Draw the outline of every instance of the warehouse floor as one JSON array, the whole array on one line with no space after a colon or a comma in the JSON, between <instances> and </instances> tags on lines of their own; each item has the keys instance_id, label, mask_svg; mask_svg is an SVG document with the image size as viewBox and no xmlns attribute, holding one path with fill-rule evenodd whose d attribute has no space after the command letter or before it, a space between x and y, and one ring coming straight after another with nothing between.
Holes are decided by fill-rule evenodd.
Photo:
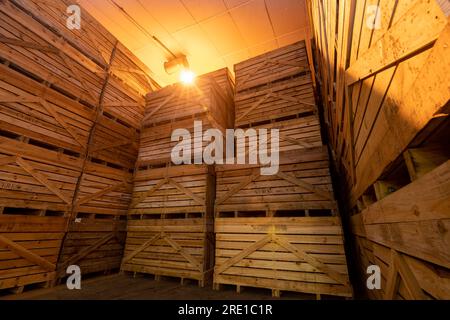
<instances>
[{"instance_id":1,"label":"warehouse floor","mask_svg":"<svg viewBox=\"0 0 450 320\"><path fill-rule=\"evenodd\" d=\"M150 276L138 275L134 279L132 275L124 274L113 274L115 275L103 276L82 281L82 290L68 290L65 284L51 288L34 290L20 294L4 296L0 300L19 300L23 299L38 300L45 300L49 299L62 300L95 300L99 299L104 300L138 300L142 299L151 300L257 300L267 300L272 299L270 290L254 288L241 288L241 293L236 293L234 286L225 286L219 291L215 291L211 287L203 288L198 287L197 283L193 281L181 285L180 280L166 278L162 280L156 281ZM316 299L316 295L285 292L283 292L281 299L299 299L303 300L310 299Z\"/></svg>"}]
</instances>

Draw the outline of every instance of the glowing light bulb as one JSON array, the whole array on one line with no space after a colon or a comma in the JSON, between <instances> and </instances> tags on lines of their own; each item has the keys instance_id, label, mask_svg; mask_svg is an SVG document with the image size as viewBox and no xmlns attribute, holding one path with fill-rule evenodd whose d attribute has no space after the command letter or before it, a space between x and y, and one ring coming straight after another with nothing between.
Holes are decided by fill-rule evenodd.
<instances>
[{"instance_id":1,"label":"glowing light bulb","mask_svg":"<svg viewBox=\"0 0 450 320\"><path fill-rule=\"evenodd\" d=\"M188 85L193 84L195 78L195 74L190 70L186 69L183 69L180 74L180 81L185 84Z\"/></svg>"}]
</instances>

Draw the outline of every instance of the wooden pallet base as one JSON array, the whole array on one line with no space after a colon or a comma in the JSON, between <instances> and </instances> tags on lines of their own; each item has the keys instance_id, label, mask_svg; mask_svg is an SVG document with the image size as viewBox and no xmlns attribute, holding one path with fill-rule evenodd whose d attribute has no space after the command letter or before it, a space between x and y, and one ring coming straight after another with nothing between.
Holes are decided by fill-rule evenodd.
<instances>
[{"instance_id":1,"label":"wooden pallet base","mask_svg":"<svg viewBox=\"0 0 450 320\"><path fill-rule=\"evenodd\" d=\"M16 285L4 289L0 289L0 296L5 296L13 294L20 294L24 292L40 288L48 288L53 287L55 283L54 278L56 273L52 273L35 275L31 275L19 277L15 279L14 278Z\"/></svg>"},{"instance_id":2,"label":"wooden pallet base","mask_svg":"<svg viewBox=\"0 0 450 320\"><path fill-rule=\"evenodd\" d=\"M223 290L223 286L235 286L236 293L240 294L248 288L257 289L262 289L267 290L267 293L271 292L270 293L273 298L281 298L284 294L295 295L302 300L322 300L324 296L336 298L341 298L350 299L353 297L350 295L340 295L328 293L317 293L305 292L300 290L284 289L285 290L278 288L280 287L272 288L261 285L258 285L250 283L238 284L230 282L221 283L213 282L213 290L219 291Z\"/></svg>"},{"instance_id":3,"label":"wooden pallet base","mask_svg":"<svg viewBox=\"0 0 450 320\"><path fill-rule=\"evenodd\" d=\"M180 275L170 274L164 271L156 272L158 271L150 272L152 271L147 272L127 270L132 268L122 268L121 272L123 272L134 277L138 275L143 275L147 276L150 275L154 276L154 280L158 281L166 279L179 279L181 285L185 285L189 281L197 281L199 287L203 288L209 283L208 279L210 279L213 272L213 270L210 270L204 273L199 275L198 277L193 275Z\"/></svg>"}]
</instances>

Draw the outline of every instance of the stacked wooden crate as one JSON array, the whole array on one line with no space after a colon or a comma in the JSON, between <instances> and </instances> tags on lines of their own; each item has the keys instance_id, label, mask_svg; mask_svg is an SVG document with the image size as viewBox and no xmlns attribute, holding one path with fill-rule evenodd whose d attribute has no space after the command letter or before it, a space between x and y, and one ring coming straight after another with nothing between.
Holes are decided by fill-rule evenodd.
<instances>
[{"instance_id":1,"label":"stacked wooden crate","mask_svg":"<svg viewBox=\"0 0 450 320\"><path fill-rule=\"evenodd\" d=\"M210 74L197 78L194 86L187 86L176 84L151 93L147 97L147 107L143 122L138 160L134 181L133 200L129 210L126 247L121 270L153 274L157 277L166 276L198 280L200 286L204 286L212 274L214 261L213 208L215 193L215 179L214 168L205 164L192 164L172 165L171 160L171 150L178 142L171 142L172 130L183 127L193 134L194 121L202 121L203 131L208 128L216 128L223 131L233 126L233 102L228 92L232 91L233 85L229 80L227 72L218 70L213 76Z\"/></svg>"},{"instance_id":2,"label":"stacked wooden crate","mask_svg":"<svg viewBox=\"0 0 450 320\"><path fill-rule=\"evenodd\" d=\"M322 144L319 119L315 102L313 85L308 62L305 42L302 41L248 60L236 65L236 93L235 102L236 112L235 127L246 129L279 129L279 171L272 175L261 175L261 164L220 165L216 167L217 190L215 203L216 261L214 280L216 289L221 284L235 284L239 291L241 286L261 287L271 289L274 296L279 296L281 291L292 291L348 297L352 295L348 277L341 224L332 187L327 149Z\"/></svg>"},{"instance_id":3,"label":"stacked wooden crate","mask_svg":"<svg viewBox=\"0 0 450 320\"><path fill-rule=\"evenodd\" d=\"M0 120L0 221L0 289L15 288L22 291L24 285L52 281L65 274L65 265L80 264L82 274L119 267L124 246L114 242L117 230L124 231L126 213L131 197L132 170L137 156L137 139L140 121L143 117L144 103L143 94L152 90L146 71L122 45L83 10L83 30L68 30L64 15L70 2L59 0L42 2L17 0L0 4ZM135 70L136 74L124 70Z\"/></svg>"},{"instance_id":4,"label":"stacked wooden crate","mask_svg":"<svg viewBox=\"0 0 450 320\"><path fill-rule=\"evenodd\" d=\"M449 62L450 32L448 1L377 1L321 1L308 1L316 42L316 61L328 135L340 181L345 208L343 215L351 226L352 242L359 267L360 285L371 299L450 299L450 285L449 277L450 263L448 230L449 216L449 131L450 66ZM366 290L367 267L377 265L381 271L381 289ZM378 19L371 20L370 7L378 4ZM324 21L328 21L331 28L322 28ZM414 32L425 25L427 32ZM367 26L369 20L378 25Z\"/></svg>"}]
</instances>

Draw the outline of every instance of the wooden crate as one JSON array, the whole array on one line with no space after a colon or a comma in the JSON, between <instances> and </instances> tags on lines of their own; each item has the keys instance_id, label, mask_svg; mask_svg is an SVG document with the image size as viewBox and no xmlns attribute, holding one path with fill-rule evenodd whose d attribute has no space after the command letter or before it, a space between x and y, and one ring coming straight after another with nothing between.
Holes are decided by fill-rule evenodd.
<instances>
[{"instance_id":1,"label":"wooden crate","mask_svg":"<svg viewBox=\"0 0 450 320\"><path fill-rule=\"evenodd\" d=\"M210 282L214 263L214 245L213 224L211 218L201 217L203 218L161 219L128 220L126 247L122 264L121 270L135 272L153 274L157 277L165 276L198 280L201 287Z\"/></svg>"},{"instance_id":2,"label":"wooden crate","mask_svg":"<svg viewBox=\"0 0 450 320\"><path fill-rule=\"evenodd\" d=\"M89 150L89 157L99 162L107 163L112 167L125 170L130 169L134 169L139 150L139 131L130 125L121 121L118 122L102 114L98 118L91 135L91 142Z\"/></svg>"},{"instance_id":3,"label":"wooden crate","mask_svg":"<svg viewBox=\"0 0 450 320\"><path fill-rule=\"evenodd\" d=\"M274 296L279 296L281 291L290 291L310 293L321 295L331 295L347 297L352 297L352 291L348 277L341 225L339 217L252 217L248 218L216 218L215 222L216 244L214 282L216 288L221 284L266 288L271 289Z\"/></svg>"},{"instance_id":4,"label":"wooden crate","mask_svg":"<svg viewBox=\"0 0 450 320\"><path fill-rule=\"evenodd\" d=\"M445 231L449 223L450 193L450 159L446 161L407 185L375 202L367 205L360 213L351 216L351 230L354 236L360 268L365 269L372 264L376 264L380 266L382 274L382 285L377 294L373 294L367 290L369 297L376 299L450 299L450 281L446 275L450 269L449 241Z\"/></svg>"},{"instance_id":5,"label":"wooden crate","mask_svg":"<svg viewBox=\"0 0 450 320\"><path fill-rule=\"evenodd\" d=\"M62 277L66 276L66 268L70 265L79 265L83 276L90 273L107 272L119 269L123 253L126 234L126 220L110 219L112 218L104 219L85 218L81 215L70 222L67 234L64 241L58 265L58 277Z\"/></svg>"},{"instance_id":6,"label":"wooden crate","mask_svg":"<svg viewBox=\"0 0 450 320\"><path fill-rule=\"evenodd\" d=\"M133 196L128 215L154 215L158 217L166 215L176 214L180 215L199 214L204 217L211 217L212 213L215 194L215 183L214 170L212 166L204 165L182 165L178 166L168 166L145 170L138 170L135 174Z\"/></svg>"},{"instance_id":7,"label":"wooden crate","mask_svg":"<svg viewBox=\"0 0 450 320\"><path fill-rule=\"evenodd\" d=\"M98 107L100 99L105 114L112 118L129 123L135 128L139 128L144 112L144 95L159 86L151 79L150 70L82 8L83 26L81 30L69 30L66 26L67 16L66 11L68 6L73 4L66 0L32 1L15 0L3 3L0 7L0 17L4 23L0 29L0 59L54 88L94 109Z\"/></svg>"},{"instance_id":8,"label":"wooden crate","mask_svg":"<svg viewBox=\"0 0 450 320\"><path fill-rule=\"evenodd\" d=\"M52 217L0 214L0 289L17 288L17 292L21 292L24 286L32 284L41 283L49 284L55 279L56 273L56 266L67 222L67 218L59 217Z\"/></svg>"},{"instance_id":9,"label":"wooden crate","mask_svg":"<svg viewBox=\"0 0 450 320\"><path fill-rule=\"evenodd\" d=\"M309 73L295 78L260 87L251 91L237 93L235 97L235 106L236 112L235 123L235 127L245 127L252 126L273 121L281 121L297 115L309 115L317 111L311 77Z\"/></svg>"},{"instance_id":10,"label":"wooden crate","mask_svg":"<svg viewBox=\"0 0 450 320\"><path fill-rule=\"evenodd\" d=\"M223 93L232 101L234 100L235 90L235 86L233 77L227 67L220 69L198 76L201 78L205 78L209 77L214 79L214 80L219 86L222 90Z\"/></svg>"},{"instance_id":11,"label":"wooden crate","mask_svg":"<svg viewBox=\"0 0 450 320\"><path fill-rule=\"evenodd\" d=\"M146 97L146 107L147 107L143 121L144 128L187 118L194 118L195 116L206 115L209 121L209 124L218 129L222 130L233 127L234 116L232 103L223 92L223 91L211 77L204 78L200 77L196 79L195 85L190 86L186 86L180 83L169 86L157 91L149 93Z\"/></svg>"},{"instance_id":12,"label":"wooden crate","mask_svg":"<svg viewBox=\"0 0 450 320\"><path fill-rule=\"evenodd\" d=\"M255 57L236 64L234 66L236 81L236 92L240 92L263 85L304 73L309 72L309 68L305 42L301 41L296 43L277 49Z\"/></svg>"},{"instance_id":13,"label":"wooden crate","mask_svg":"<svg viewBox=\"0 0 450 320\"><path fill-rule=\"evenodd\" d=\"M82 154L86 152L88 137L94 123L95 114L93 110L57 91L47 87L44 83L39 82L25 74L16 71L4 65L0 65L0 119L1 131L12 133L31 139Z\"/></svg>"},{"instance_id":14,"label":"wooden crate","mask_svg":"<svg viewBox=\"0 0 450 320\"><path fill-rule=\"evenodd\" d=\"M99 163L88 161L85 165L82 176L80 180L79 187L73 209L73 215L93 218L109 217L109 218L122 216L126 216L131 199L132 187L132 175L128 170L122 168L118 169Z\"/></svg>"},{"instance_id":15,"label":"wooden crate","mask_svg":"<svg viewBox=\"0 0 450 320\"><path fill-rule=\"evenodd\" d=\"M187 129L191 134L191 145L192 149L191 158L193 164L195 152L199 152L203 153L204 148L210 143L207 141L202 141L202 149L198 149L194 148L194 121L202 121L202 135L207 129L214 128L205 114L203 114L195 117L149 127L141 129L138 159L136 166L154 165L171 163L171 153L173 149L180 141L172 141L171 138L172 132L177 129Z\"/></svg>"},{"instance_id":16,"label":"wooden crate","mask_svg":"<svg viewBox=\"0 0 450 320\"><path fill-rule=\"evenodd\" d=\"M260 165L216 165L216 172L217 187L215 207L216 216L235 215L244 212L261 212L264 216L289 212L299 215L311 214L330 215L335 214L337 207L332 188L327 150L325 146L304 151L295 150L290 152L284 152L280 154L280 164L278 173L274 175L261 175Z\"/></svg>"},{"instance_id":17,"label":"wooden crate","mask_svg":"<svg viewBox=\"0 0 450 320\"><path fill-rule=\"evenodd\" d=\"M267 129L268 148L270 151L271 139L271 131L269 130L275 129L279 130L279 151L282 152L296 150L303 150L299 152L306 152L307 149L320 147L323 145L321 137L321 130L319 117L315 115L308 116L296 118L288 120L261 125L252 128L258 131L260 129ZM237 149L244 147L248 150L249 146L249 142L247 138L244 142L239 142L236 138Z\"/></svg>"},{"instance_id":18,"label":"wooden crate","mask_svg":"<svg viewBox=\"0 0 450 320\"><path fill-rule=\"evenodd\" d=\"M46 210L52 215L59 214L64 215L70 211L74 194L83 164L83 159L65 154L63 150L54 150L54 147L31 141L27 143L13 139L9 137L0 136L0 183L0 207L7 211L26 210L41 210L44 215Z\"/></svg>"}]
</instances>

